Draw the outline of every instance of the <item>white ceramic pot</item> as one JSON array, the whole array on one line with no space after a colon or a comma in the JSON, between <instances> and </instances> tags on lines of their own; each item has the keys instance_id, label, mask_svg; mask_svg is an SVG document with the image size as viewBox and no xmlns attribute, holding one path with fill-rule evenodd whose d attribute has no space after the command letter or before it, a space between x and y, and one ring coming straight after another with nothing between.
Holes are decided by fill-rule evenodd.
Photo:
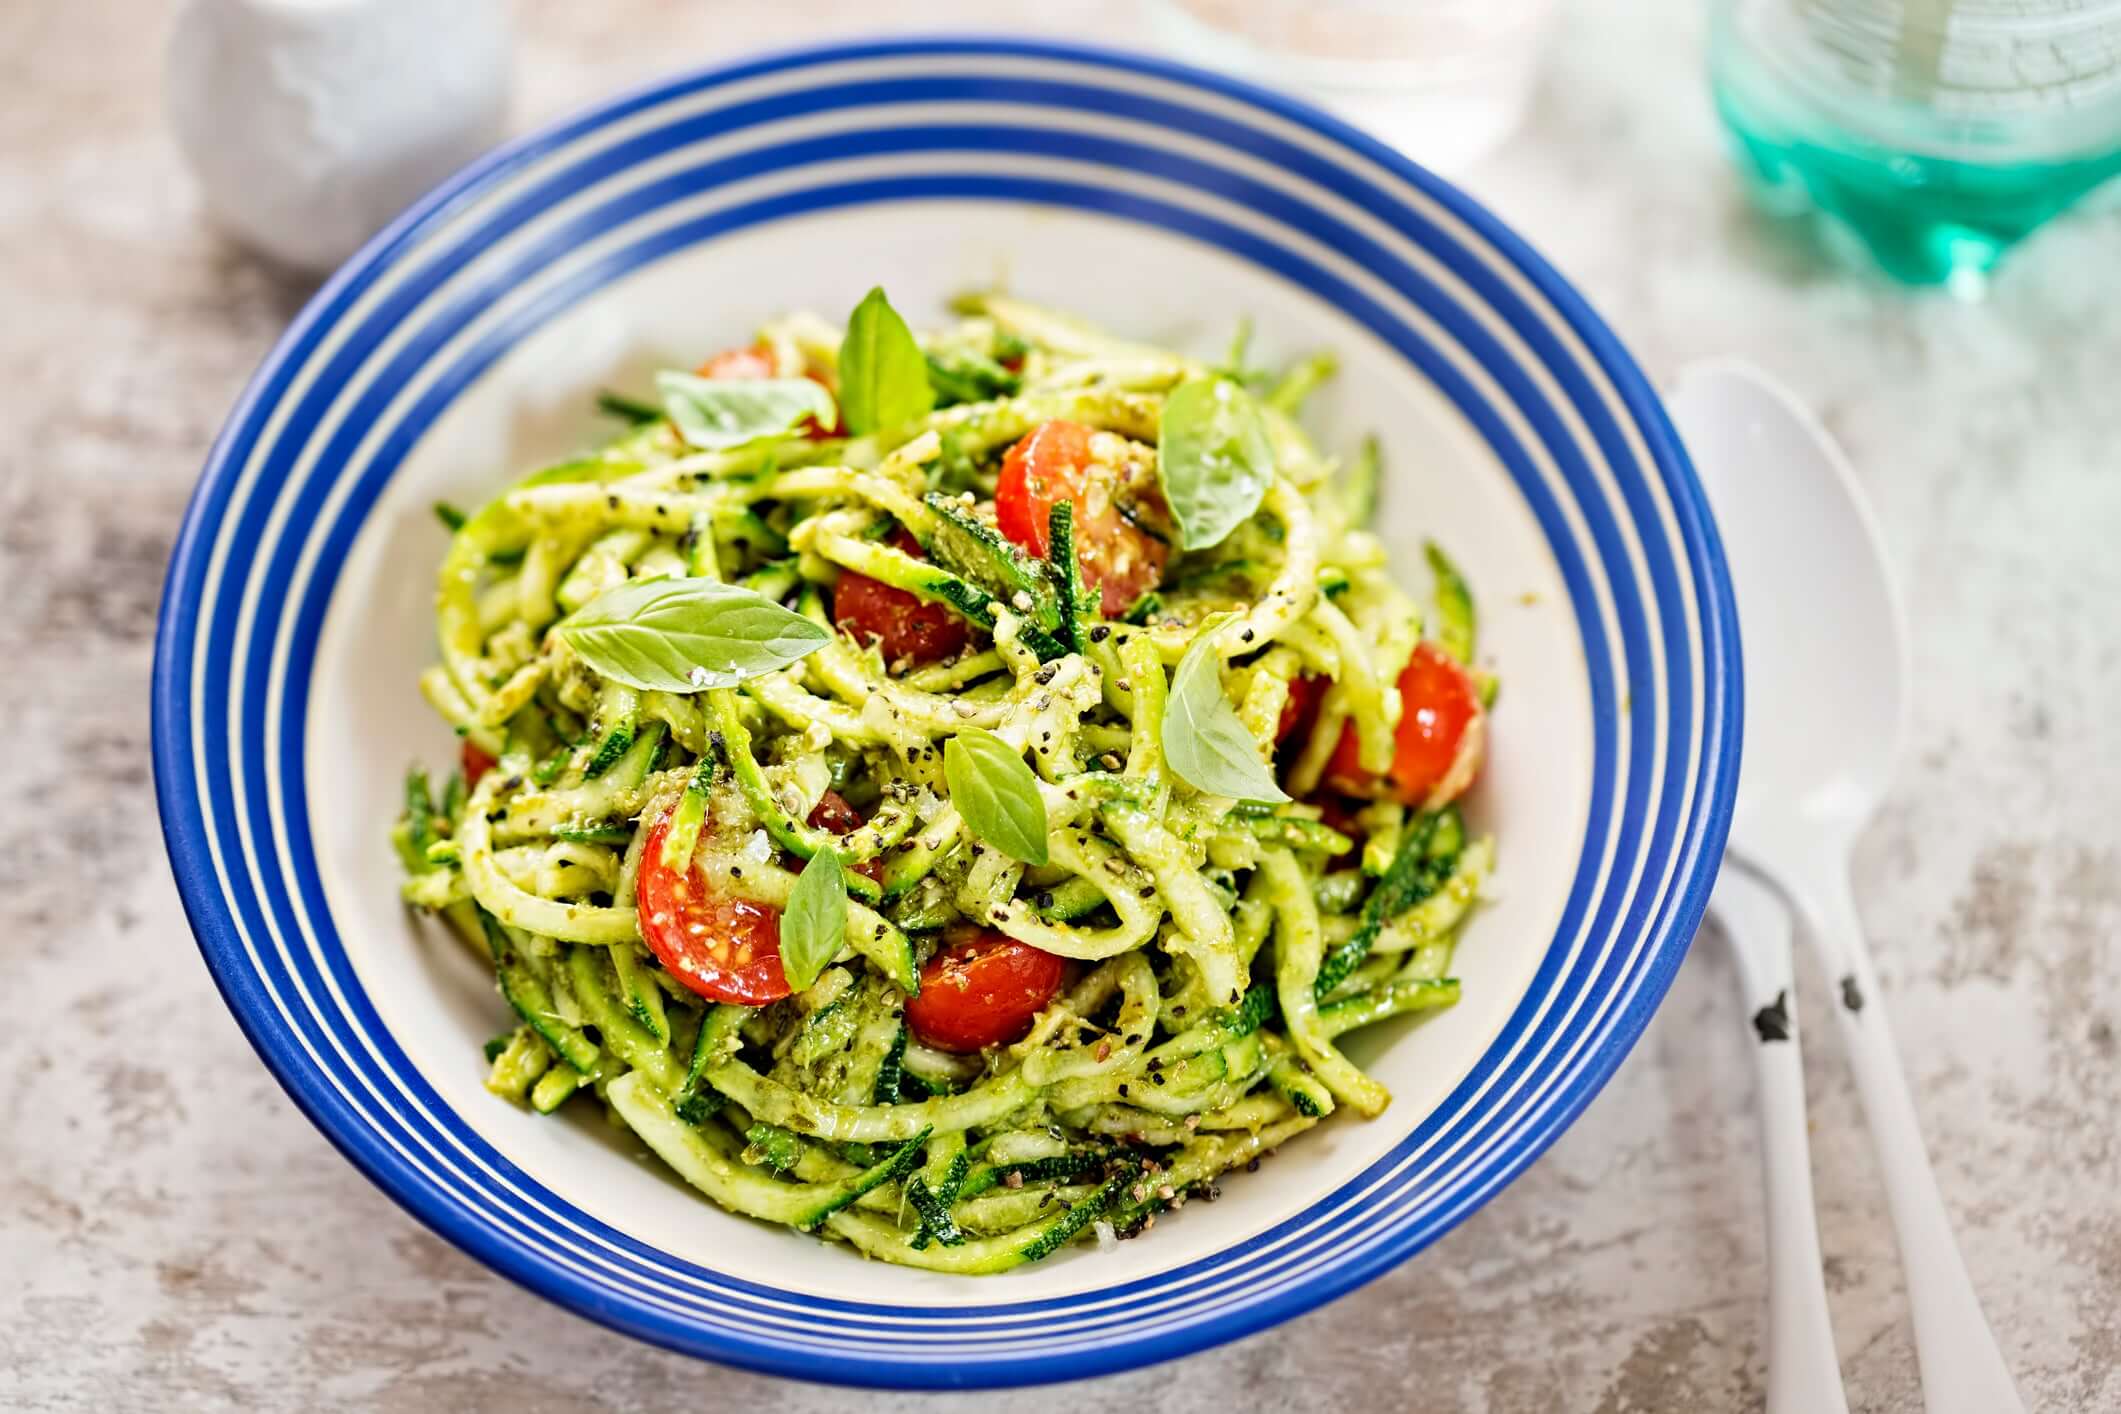
<instances>
[{"instance_id":1,"label":"white ceramic pot","mask_svg":"<svg viewBox=\"0 0 2121 1414\"><path fill-rule=\"evenodd\" d=\"M437 181L498 140L504 130L509 90L510 16L500 0L188 0L176 20L167 55L166 100L174 136L200 183L210 212L234 237L289 265L317 271L332 268Z\"/></svg>"}]
</instances>

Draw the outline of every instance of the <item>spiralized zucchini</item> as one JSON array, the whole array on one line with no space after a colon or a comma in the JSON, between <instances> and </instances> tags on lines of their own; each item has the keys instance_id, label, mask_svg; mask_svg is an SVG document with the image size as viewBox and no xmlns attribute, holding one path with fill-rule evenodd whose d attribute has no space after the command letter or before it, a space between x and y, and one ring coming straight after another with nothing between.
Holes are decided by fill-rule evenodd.
<instances>
[{"instance_id":1,"label":"spiralized zucchini","mask_svg":"<svg viewBox=\"0 0 2121 1414\"><path fill-rule=\"evenodd\" d=\"M948 1273L999 1273L1093 1237L1132 1235L1337 1109L1374 1117L1391 1097L1340 1049L1351 1030L1454 1003L1451 950L1495 860L1447 802L1377 803L1346 819L1300 799L1263 805L1203 794L1178 775L1165 749L1174 667L1205 636L1242 732L1295 796L1312 798L1341 755L1376 775L1392 765L1402 705L1397 680L1422 634L1423 609L1384 574L1385 550L1366 526L1378 471L1374 446L1344 472L1296 427L1297 403L1332 367L1315 357L1277 378L1114 339L1067 317L1001 297L964 300L959 323L921 338L937 410L887 433L777 436L705 451L648 414L597 451L532 475L456 524L438 581L438 659L421 691L464 741L466 770L438 791L415 769L395 832L409 904L439 914L487 958L519 1023L488 1044L490 1090L545 1113L583 1093L721 1207L844 1243L867 1256ZM1157 584L1119 616L1057 558L1043 562L1055 597L993 595L936 548L967 518L989 525L1004 451L1056 418L1091 428L1101 458L1153 469L1165 396L1209 376L1255 389L1274 469L1250 516L1210 548L1170 551ZM650 835L666 821L693 850L695 877L758 910L786 908L807 860L833 854L847 884L846 944L808 988L758 1006L718 1002L692 991L643 940L635 893L665 862ZM833 631L831 641L788 667L699 693L638 689L598 674L557 631L567 616L617 585L665 577L743 585ZM904 1019L923 964L972 927L1064 960L1063 981L1020 1040L963 1056L929 1045ZM1045 862L1029 865L981 842L949 795L944 746L974 728L1024 757L1047 819ZM962 647L939 660L895 661L834 627L835 591L855 572L950 609L972 625ZM760 331L757 376L837 378L837 330L801 316ZM1433 548L1454 659L1473 654L1472 603L1462 579ZM817 816L828 793L861 817L854 829Z\"/></svg>"}]
</instances>

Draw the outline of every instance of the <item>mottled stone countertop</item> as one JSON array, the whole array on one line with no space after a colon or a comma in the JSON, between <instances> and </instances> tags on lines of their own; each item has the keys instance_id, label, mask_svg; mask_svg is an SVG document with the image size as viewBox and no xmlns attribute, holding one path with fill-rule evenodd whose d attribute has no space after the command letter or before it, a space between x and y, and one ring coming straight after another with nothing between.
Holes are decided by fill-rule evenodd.
<instances>
[{"instance_id":1,"label":"mottled stone countertop","mask_svg":"<svg viewBox=\"0 0 2121 1414\"><path fill-rule=\"evenodd\" d=\"M0 1073L14 1077L0 1097L0 1407L37 1409L560 1410L912 1408L913 1402L719 1372L605 1332L492 1275L407 1217L344 1162L280 1093L224 1011L188 936L161 847L149 775L147 687L155 607L174 532L204 450L250 369L308 294L211 233L161 125L157 85L164 3L77 0L0 7L0 676ZM1737 351L1781 373L1843 439L1876 501L1914 626L1914 736L1903 774L1858 854L1858 890L1950 1208L2003 1346L2037 1409L2121 1409L2121 728L2121 215L2088 215L2038 236L1980 306L1919 297L1837 271L1748 215L1726 170L1700 80L1698 6L1607 1L1573 7L1530 127L1466 180L1578 282L1659 378L1693 356ZM1619 1077L1543 1161L1426 1254L1352 1298L1237 1344L1084 1391L1116 1407L1433 1409L1508 1412L1754 1409L1762 1401L1764 1265L1750 1076L1728 965L1705 939ZM1921 1408L1894 1244L1835 1033L1815 1027L1808 1058L1818 1196L1836 1332L1857 1411ZM870 21L871 7L626 4L525 6L518 117L532 122L677 62ZM1124 40L1138 22L1124 4L1038 6L1037 21ZM947 17L991 27L1019 6L951 4ZM1051 1407L1052 1393L984 1399L996 1411Z\"/></svg>"}]
</instances>

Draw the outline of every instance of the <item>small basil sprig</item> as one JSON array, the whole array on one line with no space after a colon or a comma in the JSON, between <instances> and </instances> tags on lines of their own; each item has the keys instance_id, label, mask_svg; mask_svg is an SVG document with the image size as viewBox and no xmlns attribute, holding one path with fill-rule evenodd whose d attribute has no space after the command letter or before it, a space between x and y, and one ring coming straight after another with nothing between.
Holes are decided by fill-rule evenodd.
<instances>
[{"instance_id":1,"label":"small basil sprig","mask_svg":"<svg viewBox=\"0 0 2121 1414\"><path fill-rule=\"evenodd\" d=\"M843 867L835 851L821 848L808 862L790 893L779 926L780 953L783 973L792 990L807 990L842 948L846 925L847 895Z\"/></svg>"},{"instance_id":2,"label":"small basil sprig","mask_svg":"<svg viewBox=\"0 0 2121 1414\"><path fill-rule=\"evenodd\" d=\"M787 435L806 418L815 418L819 426L832 427L837 420L833 396L822 386L809 378L713 379L665 369L656 378L666 412L687 445L704 450L723 450L766 438Z\"/></svg>"},{"instance_id":3,"label":"small basil sprig","mask_svg":"<svg viewBox=\"0 0 2121 1414\"><path fill-rule=\"evenodd\" d=\"M1182 383L1167 396L1159 425L1158 460L1165 498L1180 529L1182 549L1193 550L1216 545L1256 512L1274 474L1274 456L1263 418L1254 399L1237 383L1222 376Z\"/></svg>"},{"instance_id":4,"label":"small basil sprig","mask_svg":"<svg viewBox=\"0 0 2121 1414\"><path fill-rule=\"evenodd\" d=\"M794 663L828 641L829 633L814 622L749 589L700 579L631 580L599 595L558 625L557 633L596 673L638 689L685 693L728 687Z\"/></svg>"},{"instance_id":5,"label":"small basil sprig","mask_svg":"<svg viewBox=\"0 0 2121 1414\"><path fill-rule=\"evenodd\" d=\"M1289 799L1260 758L1256 741L1244 727L1222 689L1219 660L1210 633L1203 633L1184 654L1172 679L1161 734L1167 764L1177 776L1202 794L1276 804Z\"/></svg>"},{"instance_id":6,"label":"small basil sprig","mask_svg":"<svg viewBox=\"0 0 2121 1414\"><path fill-rule=\"evenodd\" d=\"M937 397L931 384L927 360L902 317L892 308L881 287L873 288L851 314L839 354L840 403L848 430L857 436L902 425L933 411Z\"/></svg>"},{"instance_id":7,"label":"small basil sprig","mask_svg":"<svg viewBox=\"0 0 2121 1414\"><path fill-rule=\"evenodd\" d=\"M1036 778L1019 752L990 732L977 728L965 728L952 737L944 747L944 775L950 798L976 841L997 848L1012 858L1037 866L1048 863L1047 816Z\"/></svg>"}]
</instances>

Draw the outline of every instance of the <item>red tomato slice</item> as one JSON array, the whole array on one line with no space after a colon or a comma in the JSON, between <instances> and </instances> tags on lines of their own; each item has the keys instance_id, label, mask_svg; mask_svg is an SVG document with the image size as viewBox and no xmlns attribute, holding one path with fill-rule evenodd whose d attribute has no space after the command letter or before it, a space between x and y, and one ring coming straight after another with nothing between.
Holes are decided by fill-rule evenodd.
<instances>
[{"instance_id":1,"label":"red tomato slice","mask_svg":"<svg viewBox=\"0 0 2121 1414\"><path fill-rule=\"evenodd\" d=\"M666 814L646 839L637 889L637 909L641 936L664 967L686 987L710 1001L755 1006L784 998L791 990L783 974L779 946L780 909L720 895L695 863L680 871L663 866L661 854L672 816Z\"/></svg>"},{"instance_id":2,"label":"red tomato slice","mask_svg":"<svg viewBox=\"0 0 2121 1414\"><path fill-rule=\"evenodd\" d=\"M1152 487L1125 487L1118 471L1092 459L1091 429L1074 422L1053 419L1032 430L1006 452L996 492L997 523L1005 537L1041 558L1049 549L1049 514L1053 504L1064 500L1072 503L1078 555L1086 582L1100 591L1102 612L1116 617L1161 581L1170 546L1129 519L1122 509L1123 491L1139 506L1161 516L1159 493Z\"/></svg>"},{"instance_id":3,"label":"red tomato slice","mask_svg":"<svg viewBox=\"0 0 2121 1414\"><path fill-rule=\"evenodd\" d=\"M1036 555L1045 556L1049 548L1049 514L1052 504L1061 499L1072 499L1079 491L1090 456L1090 429L1072 421L1050 420L1033 429L1006 451L996 497L997 522L1004 536Z\"/></svg>"},{"instance_id":4,"label":"red tomato slice","mask_svg":"<svg viewBox=\"0 0 2121 1414\"><path fill-rule=\"evenodd\" d=\"M759 344L726 350L703 361L696 369L697 376L712 379L768 379L780 376L770 350ZM808 418L805 434L812 441L845 434L837 419L834 428L827 429L820 426L814 418ZM825 379L806 373L808 377L831 390L831 386Z\"/></svg>"},{"instance_id":5,"label":"red tomato slice","mask_svg":"<svg viewBox=\"0 0 2121 1414\"><path fill-rule=\"evenodd\" d=\"M696 369L697 376L710 379L770 379L777 376L777 370L770 351L761 346L742 346L720 352L703 361Z\"/></svg>"},{"instance_id":6,"label":"red tomato slice","mask_svg":"<svg viewBox=\"0 0 2121 1414\"><path fill-rule=\"evenodd\" d=\"M843 572L833 593L833 616L838 627L859 642L876 641L887 665L907 659L916 664L940 661L963 649L969 630L965 620L945 605L923 601L907 591L855 572ZM920 546L913 536L900 527L888 542L909 554L920 556Z\"/></svg>"},{"instance_id":7,"label":"red tomato slice","mask_svg":"<svg viewBox=\"0 0 2121 1414\"><path fill-rule=\"evenodd\" d=\"M1345 727L1327 768L1327 783L1344 793L1375 798L1386 791L1408 805L1437 808L1460 795L1471 785L1480 768L1485 746L1485 714L1470 673L1438 647L1426 641L1418 644L1398 681L1403 703L1388 786L1361 768L1353 725Z\"/></svg>"},{"instance_id":8,"label":"red tomato slice","mask_svg":"<svg viewBox=\"0 0 2121 1414\"><path fill-rule=\"evenodd\" d=\"M462 742L460 750L461 768L467 790L476 787L482 777L497 765L497 760L467 738Z\"/></svg>"},{"instance_id":9,"label":"red tomato slice","mask_svg":"<svg viewBox=\"0 0 2121 1414\"><path fill-rule=\"evenodd\" d=\"M1308 674L1291 679L1285 704L1277 724L1275 739L1277 745L1302 731L1308 733L1329 684L1328 679Z\"/></svg>"},{"instance_id":10,"label":"red tomato slice","mask_svg":"<svg viewBox=\"0 0 2121 1414\"><path fill-rule=\"evenodd\" d=\"M947 946L923 965L919 993L905 1004L905 1017L915 1036L929 1046L961 1054L1020 1040L1063 983L1065 960L993 931L982 930Z\"/></svg>"},{"instance_id":11,"label":"red tomato slice","mask_svg":"<svg viewBox=\"0 0 2121 1414\"><path fill-rule=\"evenodd\" d=\"M807 822L811 827L826 830L836 835L844 836L865 823L865 817L834 790L827 789L810 813ZM856 867L856 871L880 883L883 872L883 860L879 857L870 857Z\"/></svg>"}]
</instances>

